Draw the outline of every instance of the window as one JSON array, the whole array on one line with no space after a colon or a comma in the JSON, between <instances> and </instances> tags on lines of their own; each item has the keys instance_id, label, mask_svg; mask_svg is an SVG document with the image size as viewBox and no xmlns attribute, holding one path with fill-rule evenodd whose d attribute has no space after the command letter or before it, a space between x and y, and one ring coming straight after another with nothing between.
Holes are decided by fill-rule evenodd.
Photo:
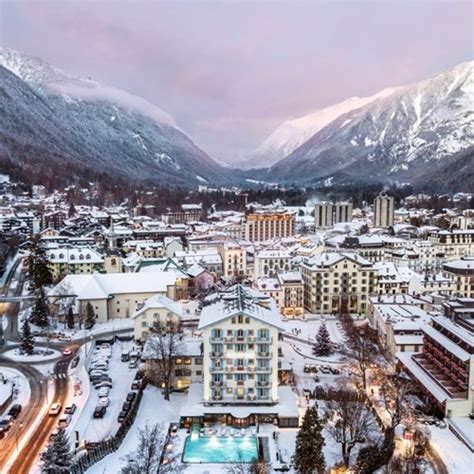
<instances>
[{"instance_id":1,"label":"window","mask_svg":"<svg viewBox=\"0 0 474 474\"><path fill-rule=\"evenodd\" d=\"M204 360L200 357L196 358L195 359L195 365L202 365L203 361Z\"/></svg>"}]
</instances>

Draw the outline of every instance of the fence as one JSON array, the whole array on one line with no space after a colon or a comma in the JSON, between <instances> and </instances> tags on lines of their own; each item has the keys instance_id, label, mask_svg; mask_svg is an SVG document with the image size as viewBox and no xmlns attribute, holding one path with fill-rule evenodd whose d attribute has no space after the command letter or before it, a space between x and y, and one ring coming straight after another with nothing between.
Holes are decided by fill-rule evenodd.
<instances>
[{"instance_id":1,"label":"fence","mask_svg":"<svg viewBox=\"0 0 474 474\"><path fill-rule=\"evenodd\" d=\"M82 474L94 464L105 458L105 457L119 448L128 432L135 420L141 400L143 395L143 391L148 383L145 380L139 390L130 411L123 421L116 434L110 438L93 444L87 448L87 442L85 453L79 454L77 458L73 463L70 470L70 474Z\"/></svg>"}]
</instances>

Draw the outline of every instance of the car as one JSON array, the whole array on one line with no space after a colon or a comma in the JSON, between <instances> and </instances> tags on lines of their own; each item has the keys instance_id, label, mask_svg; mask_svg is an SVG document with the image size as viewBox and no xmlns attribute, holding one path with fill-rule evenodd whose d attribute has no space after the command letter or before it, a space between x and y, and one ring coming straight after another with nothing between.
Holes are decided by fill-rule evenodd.
<instances>
[{"instance_id":1,"label":"car","mask_svg":"<svg viewBox=\"0 0 474 474\"><path fill-rule=\"evenodd\" d=\"M331 373L330 369L328 368L330 367L323 366L322 365L319 369L321 373L327 375Z\"/></svg>"},{"instance_id":2,"label":"car","mask_svg":"<svg viewBox=\"0 0 474 474\"><path fill-rule=\"evenodd\" d=\"M107 397L109 395L109 391L110 391L109 387L101 387L98 392L99 397Z\"/></svg>"},{"instance_id":3,"label":"car","mask_svg":"<svg viewBox=\"0 0 474 474\"><path fill-rule=\"evenodd\" d=\"M103 406L107 407L109 404L109 398L107 397L103 397L99 398L99 403L98 401L99 406Z\"/></svg>"},{"instance_id":4,"label":"car","mask_svg":"<svg viewBox=\"0 0 474 474\"><path fill-rule=\"evenodd\" d=\"M126 401L133 402L136 396L136 392L132 392L134 391L130 392L129 392L126 397Z\"/></svg>"},{"instance_id":5,"label":"car","mask_svg":"<svg viewBox=\"0 0 474 474\"><path fill-rule=\"evenodd\" d=\"M62 352L63 356L69 356L73 354L73 350L70 348L65 348Z\"/></svg>"},{"instance_id":6,"label":"car","mask_svg":"<svg viewBox=\"0 0 474 474\"><path fill-rule=\"evenodd\" d=\"M66 428L69 424L72 418L71 415L67 414L61 416L58 421L58 427L61 428Z\"/></svg>"},{"instance_id":7,"label":"car","mask_svg":"<svg viewBox=\"0 0 474 474\"><path fill-rule=\"evenodd\" d=\"M323 386L322 385L318 385L315 387L314 394L315 398L320 398L325 395L325 390Z\"/></svg>"},{"instance_id":8,"label":"car","mask_svg":"<svg viewBox=\"0 0 474 474\"><path fill-rule=\"evenodd\" d=\"M71 404L66 406L64 410L64 413L70 415L74 414L77 408L77 405L74 403Z\"/></svg>"},{"instance_id":9,"label":"car","mask_svg":"<svg viewBox=\"0 0 474 474\"><path fill-rule=\"evenodd\" d=\"M121 410L119 414L117 420L121 424L127 415L128 413L128 411Z\"/></svg>"},{"instance_id":10,"label":"car","mask_svg":"<svg viewBox=\"0 0 474 474\"><path fill-rule=\"evenodd\" d=\"M330 367L330 371L333 373L331 374L338 375L340 374L340 370L334 367Z\"/></svg>"},{"instance_id":11,"label":"car","mask_svg":"<svg viewBox=\"0 0 474 474\"><path fill-rule=\"evenodd\" d=\"M0 420L0 433L5 433L9 430L11 426L11 422L7 419L4 418Z\"/></svg>"},{"instance_id":12,"label":"car","mask_svg":"<svg viewBox=\"0 0 474 474\"><path fill-rule=\"evenodd\" d=\"M95 369L89 373L89 376L92 380L92 378L96 378L109 375L108 374L108 372L104 370L101 370Z\"/></svg>"},{"instance_id":13,"label":"car","mask_svg":"<svg viewBox=\"0 0 474 474\"><path fill-rule=\"evenodd\" d=\"M144 378L144 371L137 371L137 373L135 375L134 379L136 380L140 380Z\"/></svg>"},{"instance_id":14,"label":"car","mask_svg":"<svg viewBox=\"0 0 474 474\"><path fill-rule=\"evenodd\" d=\"M130 358L130 356L129 352L123 352L121 355L121 361L124 362L128 362Z\"/></svg>"},{"instance_id":15,"label":"car","mask_svg":"<svg viewBox=\"0 0 474 474\"><path fill-rule=\"evenodd\" d=\"M93 377L91 378L91 382L97 389L97 386L104 383L111 384L112 384L112 379L108 376L101 376L99 377Z\"/></svg>"},{"instance_id":16,"label":"car","mask_svg":"<svg viewBox=\"0 0 474 474\"><path fill-rule=\"evenodd\" d=\"M71 368L76 368L78 366L80 358L78 357L80 356L77 356L73 358L71 362Z\"/></svg>"},{"instance_id":17,"label":"car","mask_svg":"<svg viewBox=\"0 0 474 474\"><path fill-rule=\"evenodd\" d=\"M50 433L49 438L50 440L59 433L59 428L56 428Z\"/></svg>"},{"instance_id":18,"label":"car","mask_svg":"<svg viewBox=\"0 0 474 474\"><path fill-rule=\"evenodd\" d=\"M131 385L131 389L133 390L137 390L139 389L141 385L141 381L139 380L134 380Z\"/></svg>"},{"instance_id":19,"label":"car","mask_svg":"<svg viewBox=\"0 0 474 474\"><path fill-rule=\"evenodd\" d=\"M316 382L320 382L320 377L316 375L317 376L314 376L313 380Z\"/></svg>"},{"instance_id":20,"label":"car","mask_svg":"<svg viewBox=\"0 0 474 474\"><path fill-rule=\"evenodd\" d=\"M131 402L129 401L125 401L122 406L122 411L128 412L129 410L130 412L131 406Z\"/></svg>"},{"instance_id":21,"label":"car","mask_svg":"<svg viewBox=\"0 0 474 474\"><path fill-rule=\"evenodd\" d=\"M20 404L14 404L10 409L8 412L8 415L12 417L14 419L18 418L18 417L22 410L22 405Z\"/></svg>"},{"instance_id":22,"label":"car","mask_svg":"<svg viewBox=\"0 0 474 474\"><path fill-rule=\"evenodd\" d=\"M108 343L103 343L100 345L100 349L102 350L106 349L104 350L111 350L111 345Z\"/></svg>"},{"instance_id":23,"label":"car","mask_svg":"<svg viewBox=\"0 0 474 474\"><path fill-rule=\"evenodd\" d=\"M98 371L107 372L108 370L108 365L106 364L92 364L89 369L89 373L91 373L94 371Z\"/></svg>"},{"instance_id":24,"label":"car","mask_svg":"<svg viewBox=\"0 0 474 474\"><path fill-rule=\"evenodd\" d=\"M103 418L106 412L106 406L97 406L94 411L93 416L95 418Z\"/></svg>"},{"instance_id":25,"label":"car","mask_svg":"<svg viewBox=\"0 0 474 474\"><path fill-rule=\"evenodd\" d=\"M138 361L136 360L131 360L128 365L129 369L136 369L138 366Z\"/></svg>"},{"instance_id":26,"label":"car","mask_svg":"<svg viewBox=\"0 0 474 474\"><path fill-rule=\"evenodd\" d=\"M61 403L54 403L50 406L49 413L48 411L49 416L55 416L59 414L61 410L62 406Z\"/></svg>"}]
</instances>

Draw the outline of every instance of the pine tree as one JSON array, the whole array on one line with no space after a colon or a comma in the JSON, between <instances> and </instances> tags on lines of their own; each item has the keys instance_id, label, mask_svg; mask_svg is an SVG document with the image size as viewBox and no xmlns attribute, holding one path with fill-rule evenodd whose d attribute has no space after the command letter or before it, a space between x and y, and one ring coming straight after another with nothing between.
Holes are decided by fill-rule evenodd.
<instances>
[{"instance_id":1,"label":"pine tree","mask_svg":"<svg viewBox=\"0 0 474 474\"><path fill-rule=\"evenodd\" d=\"M321 433L323 428L323 424L319 418L317 410L313 405L307 409L300 428L297 435L295 452L293 457L293 461L296 471L302 474L324 473L326 467L323 451L323 447L325 443Z\"/></svg>"},{"instance_id":2,"label":"pine tree","mask_svg":"<svg viewBox=\"0 0 474 474\"><path fill-rule=\"evenodd\" d=\"M34 339L32 335L31 330L30 324L27 317L25 318L22 326L21 333L21 339L20 348L21 352L28 355L32 355L34 350Z\"/></svg>"},{"instance_id":3,"label":"pine tree","mask_svg":"<svg viewBox=\"0 0 474 474\"><path fill-rule=\"evenodd\" d=\"M49 325L49 321L48 317L49 311L44 299L42 298L38 298L32 310L30 320L34 325L42 327L46 327Z\"/></svg>"},{"instance_id":4,"label":"pine tree","mask_svg":"<svg viewBox=\"0 0 474 474\"><path fill-rule=\"evenodd\" d=\"M333 350L332 344L329 333L326 326L326 323L323 321L319 329L318 333L316 337L316 341L313 347L313 354L317 356L327 356L331 354Z\"/></svg>"},{"instance_id":5,"label":"pine tree","mask_svg":"<svg viewBox=\"0 0 474 474\"><path fill-rule=\"evenodd\" d=\"M69 474L72 464L72 453L69 447L69 443L65 433L64 429L59 429L58 433L54 436L48 445L43 457L43 463L42 472L45 474Z\"/></svg>"},{"instance_id":6,"label":"pine tree","mask_svg":"<svg viewBox=\"0 0 474 474\"><path fill-rule=\"evenodd\" d=\"M27 259L27 275L31 289L43 295L44 293L43 287L53 284L53 278L52 273L49 267L49 261L45 250L39 238L35 237L32 241L30 249L30 253Z\"/></svg>"},{"instance_id":7,"label":"pine tree","mask_svg":"<svg viewBox=\"0 0 474 474\"><path fill-rule=\"evenodd\" d=\"M96 320L94 310L92 305L89 301L86 306L85 315L85 328L87 329L91 329L94 325Z\"/></svg>"},{"instance_id":8,"label":"pine tree","mask_svg":"<svg viewBox=\"0 0 474 474\"><path fill-rule=\"evenodd\" d=\"M75 207L73 201L71 201L70 204L68 212L68 217L70 218L74 216L76 212Z\"/></svg>"},{"instance_id":9,"label":"pine tree","mask_svg":"<svg viewBox=\"0 0 474 474\"><path fill-rule=\"evenodd\" d=\"M66 317L67 325L69 329L73 329L74 327L74 316L72 307L69 307L67 313Z\"/></svg>"}]
</instances>

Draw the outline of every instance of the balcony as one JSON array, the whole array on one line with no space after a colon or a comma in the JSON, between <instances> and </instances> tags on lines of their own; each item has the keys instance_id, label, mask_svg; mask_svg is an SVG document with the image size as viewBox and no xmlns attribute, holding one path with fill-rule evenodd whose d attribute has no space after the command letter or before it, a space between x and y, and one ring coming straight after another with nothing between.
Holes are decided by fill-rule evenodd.
<instances>
[{"instance_id":1,"label":"balcony","mask_svg":"<svg viewBox=\"0 0 474 474\"><path fill-rule=\"evenodd\" d=\"M211 381L211 387L221 387L223 385L223 381Z\"/></svg>"},{"instance_id":2,"label":"balcony","mask_svg":"<svg viewBox=\"0 0 474 474\"><path fill-rule=\"evenodd\" d=\"M269 358L271 357L271 353L269 352L257 352L257 356L261 358Z\"/></svg>"},{"instance_id":3,"label":"balcony","mask_svg":"<svg viewBox=\"0 0 474 474\"><path fill-rule=\"evenodd\" d=\"M266 387L270 386L270 382L266 380L260 380L262 381L257 381L257 386L260 387Z\"/></svg>"},{"instance_id":4,"label":"balcony","mask_svg":"<svg viewBox=\"0 0 474 474\"><path fill-rule=\"evenodd\" d=\"M222 372L224 371L224 368L222 367L212 367L211 365L210 370L211 373ZM227 372L227 369L226 370Z\"/></svg>"},{"instance_id":5,"label":"balcony","mask_svg":"<svg viewBox=\"0 0 474 474\"><path fill-rule=\"evenodd\" d=\"M214 336L210 338L210 342L213 343L220 343L224 342L224 338L222 336L216 337L218 336Z\"/></svg>"},{"instance_id":6,"label":"balcony","mask_svg":"<svg viewBox=\"0 0 474 474\"><path fill-rule=\"evenodd\" d=\"M219 358L223 357L223 353L221 352L211 352L211 358Z\"/></svg>"},{"instance_id":7,"label":"balcony","mask_svg":"<svg viewBox=\"0 0 474 474\"><path fill-rule=\"evenodd\" d=\"M258 373L272 373L272 368L270 367L256 367L256 370L254 370Z\"/></svg>"}]
</instances>

